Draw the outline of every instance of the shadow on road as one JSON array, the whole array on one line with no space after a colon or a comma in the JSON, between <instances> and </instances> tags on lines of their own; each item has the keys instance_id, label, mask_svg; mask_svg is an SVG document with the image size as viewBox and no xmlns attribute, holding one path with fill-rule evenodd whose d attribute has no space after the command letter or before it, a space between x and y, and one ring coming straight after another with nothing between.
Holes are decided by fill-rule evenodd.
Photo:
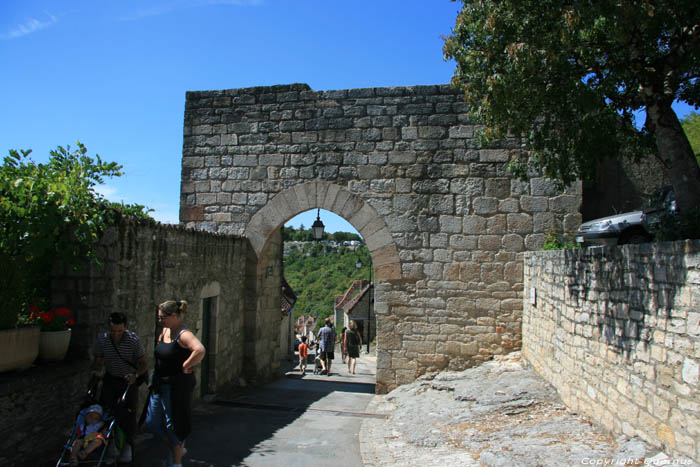
<instances>
[{"instance_id":1,"label":"shadow on road","mask_svg":"<svg viewBox=\"0 0 700 467\"><path fill-rule=\"evenodd\" d=\"M329 376L312 375L310 371L303 378L298 372L290 371L275 381L260 387L242 388L215 395L207 401L199 401L193 411L193 432L186 444L188 453L183 465L229 466L234 465L250 466L280 464L287 466L315 465L328 451L318 449L325 445L333 446L334 458L341 443L335 433L332 440L328 436L329 430L347 434L348 456L352 457L359 453L356 437L362 418L375 416L363 412L375 391L374 375L351 375L339 368L338 373ZM160 466L167 453L164 446L149 437L138 445L136 466L151 467Z\"/></svg>"}]
</instances>

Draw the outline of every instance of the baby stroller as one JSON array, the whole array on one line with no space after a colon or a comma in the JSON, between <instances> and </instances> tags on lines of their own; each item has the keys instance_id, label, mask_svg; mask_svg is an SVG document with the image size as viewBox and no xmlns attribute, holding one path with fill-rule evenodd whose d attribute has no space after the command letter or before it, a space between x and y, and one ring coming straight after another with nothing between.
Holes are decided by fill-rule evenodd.
<instances>
[{"instance_id":1,"label":"baby stroller","mask_svg":"<svg viewBox=\"0 0 700 467\"><path fill-rule=\"evenodd\" d=\"M320 353L320 349L317 345L314 360L314 367L313 374L316 375L321 375L323 371L323 367L321 361Z\"/></svg>"},{"instance_id":2,"label":"baby stroller","mask_svg":"<svg viewBox=\"0 0 700 467\"><path fill-rule=\"evenodd\" d=\"M78 462L81 465L89 465L100 466L114 463L113 456L107 456L108 451L111 447L114 451L114 446L117 441L117 434L119 431L116 422L115 413L119 406L124 403L129 390L131 386L128 385L118 402L116 407L105 408L102 414L102 418L103 426L100 432L99 438L104 440L101 447L92 452L89 457ZM97 405L97 399L96 394L99 383L99 378L93 378L90 383L87 391L86 398L77 414L75 423L69 438L64 445L60 456L56 464L56 467L72 465L71 456L74 442L83 435L81 431L85 425L87 413Z\"/></svg>"}]
</instances>

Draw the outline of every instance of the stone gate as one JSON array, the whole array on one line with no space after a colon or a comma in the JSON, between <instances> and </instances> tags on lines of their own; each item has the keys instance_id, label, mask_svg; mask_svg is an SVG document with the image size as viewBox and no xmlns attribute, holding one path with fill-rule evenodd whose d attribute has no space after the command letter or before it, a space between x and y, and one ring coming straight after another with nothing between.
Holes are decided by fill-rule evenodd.
<instances>
[{"instance_id":1,"label":"stone gate","mask_svg":"<svg viewBox=\"0 0 700 467\"><path fill-rule=\"evenodd\" d=\"M552 182L538 176L524 182L509 176L505 168L511 151L519 149L519 141L511 140L480 150L475 137L475 127L467 118L465 104L456 91L447 85L315 91L303 84L187 93L184 129L180 221L188 227L247 236L258 257L257 284L270 283L262 279L281 269L280 231L285 222L301 212L322 207L343 217L357 229L370 249L375 272L375 308L377 319L377 392L384 392L426 373L446 369L457 370L520 347L523 288L523 251L539 249L550 226L570 231L580 224L581 186L559 193ZM246 342L246 352L261 352L279 337L278 321L267 329L250 333L257 341ZM258 295L258 306L246 312L262 316L267 308L263 290L250 290Z\"/></svg>"}]
</instances>

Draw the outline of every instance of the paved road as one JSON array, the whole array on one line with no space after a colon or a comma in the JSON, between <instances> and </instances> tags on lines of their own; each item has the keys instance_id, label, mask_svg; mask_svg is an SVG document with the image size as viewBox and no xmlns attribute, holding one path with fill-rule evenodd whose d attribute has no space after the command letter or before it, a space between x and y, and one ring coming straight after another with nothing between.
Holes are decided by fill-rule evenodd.
<instances>
[{"instance_id":1,"label":"paved road","mask_svg":"<svg viewBox=\"0 0 700 467\"><path fill-rule=\"evenodd\" d=\"M194 431L187 443L188 454L184 462L184 466L313 466L356 467L362 465L358 434L363 420L375 416L364 411L375 393L376 359L364 354L358 361L356 374L351 376L338 358L330 376L312 375L313 364L308 368L305 376L301 377L298 367L289 369L285 376L265 386L216 395L212 401L198 403L194 411ZM145 467L159 466L166 453L161 446L150 438L139 443L135 465Z\"/></svg>"}]
</instances>

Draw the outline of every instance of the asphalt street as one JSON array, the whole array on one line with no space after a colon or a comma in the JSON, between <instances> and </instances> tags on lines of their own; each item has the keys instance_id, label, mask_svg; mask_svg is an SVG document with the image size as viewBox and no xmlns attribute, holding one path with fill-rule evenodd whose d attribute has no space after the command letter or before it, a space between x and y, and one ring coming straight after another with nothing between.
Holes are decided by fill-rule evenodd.
<instances>
[{"instance_id":1,"label":"asphalt street","mask_svg":"<svg viewBox=\"0 0 700 467\"><path fill-rule=\"evenodd\" d=\"M350 375L337 354L331 376L312 374L313 366L311 362L303 378L295 362L286 362L280 379L261 387L240 389L215 395L195 404L193 420L194 431L186 443L187 452L183 466L317 466L354 467L362 465L359 440L359 432L363 419L382 416L364 412L375 392L376 360L373 356L363 354L358 361L356 374ZM160 466L168 451L147 434L137 446L134 466L151 467Z\"/></svg>"}]
</instances>

